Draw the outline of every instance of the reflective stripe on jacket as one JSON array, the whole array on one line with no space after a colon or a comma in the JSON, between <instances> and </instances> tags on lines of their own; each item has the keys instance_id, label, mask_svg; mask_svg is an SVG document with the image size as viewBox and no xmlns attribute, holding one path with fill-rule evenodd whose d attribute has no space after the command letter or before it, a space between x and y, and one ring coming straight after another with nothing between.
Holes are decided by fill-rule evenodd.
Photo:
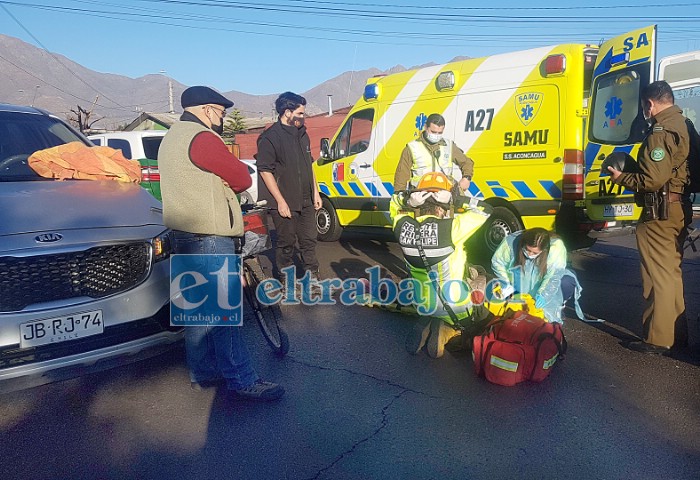
<instances>
[{"instance_id":1,"label":"reflective stripe on jacket","mask_svg":"<svg viewBox=\"0 0 700 480\"><path fill-rule=\"evenodd\" d=\"M413 159L413 163L411 173L410 185L415 188L417 186L420 179L424 174L435 171L440 171L455 181L459 181L462 177L462 173L460 167L453 162L452 152L453 148L451 141L444 139L445 145L440 145L438 150L440 154L438 159L434 158L432 154L421 140L417 139L407 144L411 152Z\"/></svg>"}]
</instances>

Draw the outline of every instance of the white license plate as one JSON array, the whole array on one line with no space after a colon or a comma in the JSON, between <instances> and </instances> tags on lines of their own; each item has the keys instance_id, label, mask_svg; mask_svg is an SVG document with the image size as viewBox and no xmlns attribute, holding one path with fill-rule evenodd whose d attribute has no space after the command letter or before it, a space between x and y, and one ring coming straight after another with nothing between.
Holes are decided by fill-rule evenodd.
<instances>
[{"instance_id":1,"label":"white license plate","mask_svg":"<svg viewBox=\"0 0 700 480\"><path fill-rule=\"evenodd\" d=\"M20 347L24 348L56 343L67 341L103 333L104 329L101 310L85 312L25 323L20 325Z\"/></svg>"},{"instance_id":2,"label":"white license plate","mask_svg":"<svg viewBox=\"0 0 700 480\"><path fill-rule=\"evenodd\" d=\"M611 205L605 205L603 215L605 217L631 217L634 215L634 211L633 204L615 204Z\"/></svg>"}]
</instances>

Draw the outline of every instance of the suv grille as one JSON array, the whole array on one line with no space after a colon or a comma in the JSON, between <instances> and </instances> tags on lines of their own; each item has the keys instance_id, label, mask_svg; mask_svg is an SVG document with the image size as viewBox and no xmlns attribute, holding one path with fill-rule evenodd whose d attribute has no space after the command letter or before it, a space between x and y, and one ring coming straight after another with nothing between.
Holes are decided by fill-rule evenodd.
<instances>
[{"instance_id":1,"label":"suv grille","mask_svg":"<svg viewBox=\"0 0 700 480\"><path fill-rule=\"evenodd\" d=\"M149 243L134 243L95 247L84 251L25 257L0 257L0 312L19 311L31 304L86 296L93 298L100 298L128 290L144 281L149 272L150 248Z\"/></svg>"}]
</instances>

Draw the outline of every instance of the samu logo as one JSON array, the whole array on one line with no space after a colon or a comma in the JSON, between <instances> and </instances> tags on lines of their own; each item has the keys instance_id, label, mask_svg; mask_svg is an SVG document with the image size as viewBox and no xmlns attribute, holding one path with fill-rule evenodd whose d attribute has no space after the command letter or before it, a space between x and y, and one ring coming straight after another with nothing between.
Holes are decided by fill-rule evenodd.
<instances>
[{"instance_id":1,"label":"samu logo","mask_svg":"<svg viewBox=\"0 0 700 480\"><path fill-rule=\"evenodd\" d=\"M192 255L179 254L171 256L170 290L171 326L241 326L243 317L242 298L242 285L240 273L241 259L239 255L216 255L212 254Z\"/></svg>"},{"instance_id":2,"label":"samu logo","mask_svg":"<svg viewBox=\"0 0 700 480\"><path fill-rule=\"evenodd\" d=\"M527 93L516 94L514 100L516 113L521 122L525 125L529 125L538 113L543 102L544 96L542 93L534 92L525 92Z\"/></svg>"}]
</instances>

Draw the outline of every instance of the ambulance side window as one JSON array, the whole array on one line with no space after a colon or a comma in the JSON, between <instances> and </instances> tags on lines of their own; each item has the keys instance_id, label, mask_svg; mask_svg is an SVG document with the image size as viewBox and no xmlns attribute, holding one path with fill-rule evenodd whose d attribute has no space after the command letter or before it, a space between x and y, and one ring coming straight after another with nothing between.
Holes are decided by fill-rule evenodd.
<instances>
[{"instance_id":1,"label":"ambulance side window","mask_svg":"<svg viewBox=\"0 0 700 480\"><path fill-rule=\"evenodd\" d=\"M600 143L614 145L624 145L640 142L643 138L646 127L641 107L640 96L641 87L648 82L647 74L631 68L601 76L594 85L594 102L591 114L591 140Z\"/></svg>"},{"instance_id":2,"label":"ambulance side window","mask_svg":"<svg viewBox=\"0 0 700 480\"><path fill-rule=\"evenodd\" d=\"M684 115L692 120L696 128L700 128L700 86L695 86L691 87L674 89L675 102L682 110Z\"/></svg>"},{"instance_id":3,"label":"ambulance side window","mask_svg":"<svg viewBox=\"0 0 700 480\"><path fill-rule=\"evenodd\" d=\"M369 147L370 143L374 113L374 109L366 109L355 113L347 119L339 134L331 147L331 157L335 160L358 154L364 151Z\"/></svg>"}]
</instances>

